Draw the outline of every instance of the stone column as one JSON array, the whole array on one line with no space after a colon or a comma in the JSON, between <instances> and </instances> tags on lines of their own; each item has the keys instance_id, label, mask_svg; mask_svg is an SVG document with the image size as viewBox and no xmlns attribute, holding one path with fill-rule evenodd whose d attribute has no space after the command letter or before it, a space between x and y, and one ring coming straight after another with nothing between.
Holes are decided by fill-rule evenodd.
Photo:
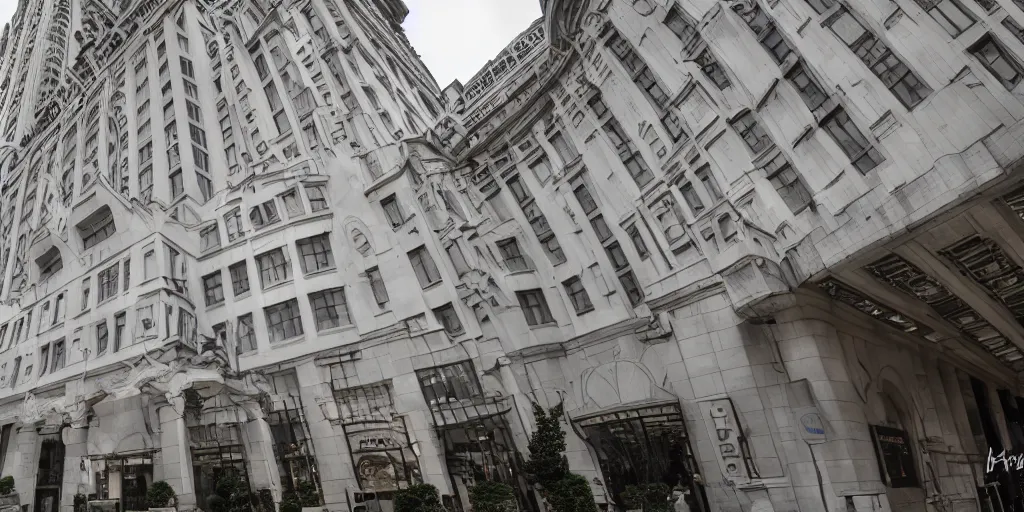
<instances>
[{"instance_id":1,"label":"stone column","mask_svg":"<svg viewBox=\"0 0 1024 512\"><path fill-rule=\"evenodd\" d=\"M90 490L85 487L88 482L88 474L82 471L84 461L87 457L87 444L88 428L77 428L69 427L62 430L62 440L65 445L64 467L60 503L60 512L73 512L74 496L79 493L88 494Z\"/></svg>"},{"instance_id":2,"label":"stone column","mask_svg":"<svg viewBox=\"0 0 1024 512\"><path fill-rule=\"evenodd\" d=\"M12 440L18 444L14 456L15 460L14 469L15 487L20 497L20 502L23 506L28 504L28 510L33 510L36 479L38 464L37 456L38 452L38 435L34 425L22 425L17 432L16 438Z\"/></svg>"},{"instance_id":3,"label":"stone column","mask_svg":"<svg viewBox=\"0 0 1024 512\"><path fill-rule=\"evenodd\" d=\"M280 501L282 493L280 477L273 449L273 437L268 424L258 404L253 404L249 407L245 407L247 413L257 416L240 427L244 428L246 456L249 463L251 486L254 490L265 489L270 489L276 502Z\"/></svg>"},{"instance_id":4,"label":"stone column","mask_svg":"<svg viewBox=\"0 0 1024 512\"><path fill-rule=\"evenodd\" d=\"M184 398L177 397L169 404L159 406L158 413L161 428L160 441L161 457L160 463L161 467L160 472L165 480L174 490L177 496L177 502L179 510L187 510L195 507L196 501L188 434L183 415L184 409Z\"/></svg>"},{"instance_id":5,"label":"stone column","mask_svg":"<svg viewBox=\"0 0 1024 512\"><path fill-rule=\"evenodd\" d=\"M342 427L333 425L327 416L327 411L337 414L329 384L321 382L320 373L314 363L310 362L300 366L297 370L300 392L304 408L303 413L307 421L320 478L320 482L326 507L332 512L349 510L347 492L359 490Z\"/></svg>"}]
</instances>

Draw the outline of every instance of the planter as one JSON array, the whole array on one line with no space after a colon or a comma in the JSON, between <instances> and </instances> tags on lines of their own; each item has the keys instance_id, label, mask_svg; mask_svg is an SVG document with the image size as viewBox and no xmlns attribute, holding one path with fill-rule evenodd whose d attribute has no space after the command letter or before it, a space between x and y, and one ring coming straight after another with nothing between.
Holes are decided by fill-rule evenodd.
<instances>
[{"instance_id":1,"label":"planter","mask_svg":"<svg viewBox=\"0 0 1024 512\"><path fill-rule=\"evenodd\" d=\"M0 496L0 508L12 506L20 506L20 495L16 493L11 493L11 494Z\"/></svg>"},{"instance_id":2,"label":"planter","mask_svg":"<svg viewBox=\"0 0 1024 512\"><path fill-rule=\"evenodd\" d=\"M177 512L177 509L174 507L168 507L152 508L147 509L151 512Z\"/></svg>"},{"instance_id":3,"label":"planter","mask_svg":"<svg viewBox=\"0 0 1024 512\"><path fill-rule=\"evenodd\" d=\"M302 507L302 512L326 512L326 507L321 506L318 506L314 507Z\"/></svg>"}]
</instances>

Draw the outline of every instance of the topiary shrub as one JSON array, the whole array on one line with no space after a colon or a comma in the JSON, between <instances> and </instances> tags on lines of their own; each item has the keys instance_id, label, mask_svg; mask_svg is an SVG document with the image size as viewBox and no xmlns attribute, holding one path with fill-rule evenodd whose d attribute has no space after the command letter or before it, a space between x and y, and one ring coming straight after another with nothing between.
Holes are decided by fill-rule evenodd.
<instances>
[{"instance_id":1,"label":"topiary shrub","mask_svg":"<svg viewBox=\"0 0 1024 512\"><path fill-rule=\"evenodd\" d=\"M433 485L427 484L412 485L408 488L396 491L393 498L394 512L444 512L438 491Z\"/></svg>"},{"instance_id":2,"label":"topiary shrub","mask_svg":"<svg viewBox=\"0 0 1024 512\"><path fill-rule=\"evenodd\" d=\"M638 486L627 486L625 490L620 496L627 509L632 510L642 510L645 512L670 512L673 508L669 501L671 490L668 485L661 483L654 484L645 484Z\"/></svg>"},{"instance_id":3,"label":"topiary shrub","mask_svg":"<svg viewBox=\"0 0 1024 512\"><path fill-rule=\"evenodd\" d=\"M564 454L566 447L565 438L566 434L561 428L560 419L563 413L563 405L559 404L546 412L539 404L533 404L538 429L531 435L529 443L530 458L523 466L533 482L542 486L541 494L553 508L554 512L595 512L597 508L589 483L585 478L570 472L567 458Z\"/></svg>"},{"instance_id":4,"label":"topiary shrub","mask_svg":"<svg viewBox=\"0 0 1024 512\"><path fill-rule=\"evenodd\" d=\"M76 493L73 498L73 512L87 512L88 508L88 499L86 495L81 493Z\"/></svg>"},{"instance_id":5,"label":"topiary shrub","mask_svg":"<svg viewBox=\"0 0 1024 512\"><path fill-rule=\"evenodd\" d=\"M514 490L511 486L499 482L483 481L478 483L469 489L469 499L472 506L473 512L513 512L519 509Z\"/></svg>"},{"instance_id":6,"label":"topiary shrub","mask_svg":"<svg viewBox=\"0 0 1024 512\"><path fill-rule=\"evenodd\" d=\"M165 481L156 481L147 489L146 499L147 505L151 508L163 508L173 506L171 502L176 498L176 494L172 487Z\"/></svg>"},{"instance_id":7,"label":"topiary shrub","mask_svg":"<svg viewBox=\"0 0 1024 512\"><path fill-rule=\"evenodd\" d=\"M575 474L570 474L548 487L545 497L555 512L596 512L597 506L590 485L585 477Z\"/></svg>"},{"instance_id":8,"label":"topiary shrub","mask_svg":"<svg viewBox=\"0 0 1024 512\"><path fill-rule=\"evenodd\" d=\"M5 476L0 479L0 495L7 495L13 493L15 489L15 481L13 476Z\"/></svg>"}]
</instances>

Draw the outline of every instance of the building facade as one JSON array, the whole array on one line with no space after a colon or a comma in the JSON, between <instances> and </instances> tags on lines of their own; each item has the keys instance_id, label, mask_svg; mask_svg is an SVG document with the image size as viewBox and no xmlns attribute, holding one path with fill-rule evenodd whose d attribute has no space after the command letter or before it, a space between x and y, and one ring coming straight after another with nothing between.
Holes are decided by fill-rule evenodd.
<instances>
[{"instance_id":1,"label":"building facade","mask_svg":"<svg viewBox=\"0 0 1024 512\"><path fill-rule=\"evenodd\" d=\"M534 421L531 404L564 405L570 468L588 479L601 508L625 510L632 487L661 484L686 490L693 511L1012 510L1024 497L1015 472L986 471L987 453L1024 451L1024 406L1019 376L1024 367L1024 194L1019 173L1024 146L1024 2L1011 0L543 0L544 15L467 82L439 88L402 33L402 0L22 0L0 43L0 474L14 476L21 503L38 512L73 512L77 494L99 507L145 510L145 489L161 479L174 487L179 510L211 509L221 477L234 474L267 506L311 483L327 510L390 511L394 491L422 481L437 486L450 509L470 511L469 489L483 479L511 484L524 511L544 508L522 467Z\"/></svg>"}]
</instances>

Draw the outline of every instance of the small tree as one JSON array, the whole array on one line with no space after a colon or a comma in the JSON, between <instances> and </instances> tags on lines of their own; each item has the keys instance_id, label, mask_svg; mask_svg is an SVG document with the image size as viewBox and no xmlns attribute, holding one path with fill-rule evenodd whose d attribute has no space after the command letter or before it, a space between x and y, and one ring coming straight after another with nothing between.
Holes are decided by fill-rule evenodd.
<instances>
[{"instance_id":1,"label":"small tree","mask_svg":"<svg viewBox=\"0 0 1024 512\"><path fill-rule=\"evenodd\" d=\"M251 512L252 506L252 494L246 482L232 472L225 473L217 482L214 499L208 500L212 512Z\"/></svg>"},{"instance_id":2,"label":"small tree","mask_svg":"<svg viewBox=\"0 0 1024 512\"><path fill-rule=\"evenodd\" d=\"M499 482L485 481L481 481L469 489L469 499L472 506L473 512L513 512L519 509L514 490L511 486Z\"/></svg>"},{"instance_id":3,"label":"small tree","mask_svg":"<svg viewBox=\"0 0 1024 512\"><path fill-rule=\"evenodd\" d=\"M441 503L438 491L433 485L427 484L417 484L395 492L393 500L394 512L445 512Z\"/></svg>"},{"instance_id":4,"label":"small tree","mask_svg":"<svg viewBox=\"0 0 1024 512\"><path fill-rule=\"evenodd\" d=\"M561 403L546 411L538 404L533 404L538 429L532 435L528 446L531 452L530 459L525 463L524 468L534 482L540 485L542 495L551 505L555 512L594 512L597 508L589 483L584 477L570 472L567 458L564 453L566 446L566 433L562 430L560 420L564 409Z\"/></svg>"},{"instance_id":5,"label":"small tree","mask_svg":"<svg viewBox=\"0 0 1024 512\"><path fill-rule=\"evenodd\" d=\"M627 509L634 510L642 510L645 512L669 512L673 508L669 502L671 490L668 485L661 483L655 483L653 484L645 484L637 486L627 486L621 497Z\"/></svg>"},{"instance_id":6,"label":"small tree","mask_svg":"<svg viewBox=\"0 0 1024 512\"><path fill-rule=\"evenodd\" d=\"M283 494L280 508L282 512L300 512L303 507L315 507L320 505L320 496L315 484L312 482L303 480L299 482L295 489L287 491Z\"/></svg>"},{"instance_id":7,"label":"small tree","mask_svg":"<svg viewBox=\"0 0 1024 512\"><path fill-rule=\"evenodd\" d=\"M87 512L88 508L88 500L86 495L81 493L76 493L73 498L73 512Z\"/></svg>"},{"instance_id":8,"label":"small tree","mask_svg":"<svg viewBox=\"0 0 1024 512\"><path fill-rule=\"evenodd\" d=\"M15 481L13 476L5 476L0 479L0 495L7 495L13 493L15 488Z\"/></svg>"},{"instance_id":9,"label":"small tree","mask_svg":"<svg viewBox=\"0 0 1024 512\"><path fill-rule=\"evenodd\" d=\"M151 508L163 508L171 506L171 501L176 498L176 494L172 487L165 481L156 481L151 485L147 491L146 497L147 505Z\"/></svg>"}]
</instances>

